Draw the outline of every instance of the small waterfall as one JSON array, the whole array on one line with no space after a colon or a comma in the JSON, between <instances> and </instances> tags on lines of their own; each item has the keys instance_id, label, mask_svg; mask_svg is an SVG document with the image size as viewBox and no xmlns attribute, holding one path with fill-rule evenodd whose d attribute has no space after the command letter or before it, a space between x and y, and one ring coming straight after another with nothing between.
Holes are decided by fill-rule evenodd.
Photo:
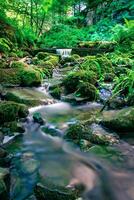
<instances>
[{"instance_id":1,"label":"small waterfall","mask_svg":"<svg viewBox=\"0 0 134 200\"><path fill-rule=\"evenodd\" d=\"M58 55L61 55L61 57L67 57L71 56L72 49L57 49L56 51Z\"/></svg>"}]
</instances>

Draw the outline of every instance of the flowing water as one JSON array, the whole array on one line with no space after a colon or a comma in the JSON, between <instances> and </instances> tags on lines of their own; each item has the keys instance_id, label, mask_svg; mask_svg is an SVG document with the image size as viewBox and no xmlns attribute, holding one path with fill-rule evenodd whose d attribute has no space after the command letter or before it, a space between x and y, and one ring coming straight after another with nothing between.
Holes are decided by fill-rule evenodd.
<instances>
[{"instance_id":1,"label":"flowing water","mask_svg":"<svg viewBox=\"0 0 134 200\"><path fill-rule=\"evenodd\" d=\"M76 184L80 184L84 186L84 189L82 199L87 200L130 200L134 199L134 194L133 190L134 186L133 173L133 162L129 165L127 161L134 158L132 157L133 151L133 147L122 141L123 153L125 148L124 158L126 155L129 150L132 154L128 153L128 160L125 160L125 165L124 160L120 160L120 155L116 154L110 146L109 149L104 149L100 147L98 155L91 153L81 153L78 147L71 143L64 141L63 136L68 126L80 119L89 119L93 112L95 112L102 107L100 104L94 103L90 103L79 106L72 106L68 103L62 102L58 102L51 105L39 106L31 108L29 116L23 124L25 131L24 135L16 138L16 139L7 145L8 151L12 154L11 173L11 200L26 200L33 192L35 185L39 182L43 183L45 179L49 178L54 184L67 187L72 187ZM41 126L32 120L32 114L35 112L39 112L46 121L45 125ZM57 136L52 136L46 132L42 131L43 128L47 128L44 130L50 130L55 132ZM46 92L46 84L37 90L47 93ZM115 149L120 148L116 144ZM101 157L101 150L103 155Z\"/></svg>"},{"instance_id":2,"label":"flowing water","mask_svg":"<svg viewBox=\"0 0 134 200\"><path fill-rule=\"evenodd\" d=\"M58 55L60 55L62 57L67 57L71 56L72 49L57 49L56 51Z\"/></svg>"}]
</instances>

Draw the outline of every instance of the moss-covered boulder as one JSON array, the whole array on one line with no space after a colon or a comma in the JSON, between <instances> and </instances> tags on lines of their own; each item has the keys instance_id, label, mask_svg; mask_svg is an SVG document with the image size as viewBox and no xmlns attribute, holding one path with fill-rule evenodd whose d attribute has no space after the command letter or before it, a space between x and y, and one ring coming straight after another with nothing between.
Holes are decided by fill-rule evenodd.
<instances>
[{"instance_id":1,"label":"moss-covered boulder","mask_svg":"<svg viewBox=\"0 0 134 200\"><path fill-rule=\"evenodd\" d=\"M5 91L5 94L4 98L9 101L13 101L19 103L24 104L30 107L37 106L41 104L44 105L42 104L47 104L48 96L38 91L28 88L15 88L17 89L13 88L14 89L9 88L11 89L7 89L7 91Z\"/></svg>"},{"instance_id":2,"label":"moss-covered boulder","mask_svg":"<svg viewBox=\"0 0 134 200\"><path fill-rule=\"evenodd\" d=\"M12 86L16 85L21 86L19 85L26 86L37 86L41 84L42 80L42 74L38 71L32 68L33 67L30 67L26 68L14 68L0 69L0 84L5 85L14 85Z\"/></svg>"},{"instance_id":3,"label":"moss-covered boulder","mask_svg":"<svg viewBox=\"0 0 134 200\"><path fill-rule=\"evenodd\" d=\"M79 85L77 86L77 90L76 95L78 97L86 97L89 99L87 100L93 101L97 99L98 95L96 87L88 82L83 82L79 83Z\"/></svg>"},{"instance_id":4,"label":"moss-covered boulder","mask_svg":"<svg viewBox=\"0 0 134 200\"><path fill-rule=\"evenodd\" d=\"M56 87L51 87L50 92L51 96L57 99L60 99L61 97L62 91L62 87L59 85L54 86Z\"/></svg>"},{"instance_id":5,"label":"moss-covered boulder","mask_svg":"<svg viewBox=\"0 0 134 200\"><path fill-rule=\"evenodd\" d=\"M94 85L96 84L97 80L96 74L92 71L78 70L80 71L75 71L71 72L66 76L68 77L65 77L63 81L63 85L65 88L67 92L67 93L71 93L75 92L78 88L78 86L83 80L83 82L87 82Z\"/></svg>"},{"instance_id":6,"label":"moss-covered boulder","mask_svg":"<svg viewBox=\"0 0 134 200\"><path fill-rule=\"evenodd\" d=\"M18 72L20 74L21 80L21 85L24 86L39 86L41 84L42 80L42 74L38 71L34 69L30 68L25 68L27 69L23 69Z\"/></svg>"},{"instance_id":7,"label":"moss-covered boulder","mask_svg":"<svg viewBox=\"0 0 134 200\"><path fill-rule=\"evenodd\" d=\"M5 85L20 85L21 83L21 78L19 74L18 75L18 71L15 70L17 69L13 69L7 68L9 69L0 69L0 84Z\"/></svg>"},{"instance_id":8,"label":"moss-covered boulder","mask_svg":"<svg viewBox=\"0 0 134 200\"><path fill-rule=\"evenodd\" d=\"M82 63L80 67L85 70L91 70L95 72L99 79L100 78L102 77L104 73L113 73L113 67L111 61L105 56L88 56L86 57L85 57L83 62Z\"/></svg>"},{"instance_id":9,"label":"moss-covered boulder","mask_svg":"<svg viewBox=\"0 0 134 200\"><path fill-rule=\"evenodd\" d=\"M64 137L66 139L72 140L77 143L79 143L81 139L90 140L91 134L91 130L87 127L81 123L78 122L75 124L70 125L70 126L67 130Z\"/></svg>"},{"instance_id":10,"label":"moss-covered boulder","mask_svg":"<svg viewBox=\"0 0 134 200\"><path fill-rule=\"evenodd\" d=\"M25 118L28 114L28 109L25 105L21 104L19 104L12 102L2 101L0 104L0 124L4 124L6 122L10 122L18 120L20 118Z\"/></svg>"},{"instance_id":11,"label":"moss-covered boulder","mask_svg":"<svg viewBox=\"0 0 134 200\"><path fill-rule=\"evenodd\" d=\"M111 112L111 114L106 112L105 111L104 116L102 120L102 124L108 128L112 129L119 132L122 136L125 131L127 135L128 133L129 132L133 132L134 130L134 107L127 107L129 108L125 108L118 111Z\"/></svg>"}]
</instances>

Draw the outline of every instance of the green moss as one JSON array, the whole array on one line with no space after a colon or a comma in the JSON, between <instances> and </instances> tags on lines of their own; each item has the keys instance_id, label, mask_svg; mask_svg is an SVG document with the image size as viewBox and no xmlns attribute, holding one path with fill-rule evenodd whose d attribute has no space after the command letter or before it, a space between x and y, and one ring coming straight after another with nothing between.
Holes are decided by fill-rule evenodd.
<instances>
[{"instance_id":1,"label":"green moss","mask_svg":"<svg viewBox=\"0 0 134 200\"><path fill-rule=\"evenodd\" d=\"M8 68L10 69L0 69L0 84L7 85L20 85L21 84L21 80L20 75L19 75L17 70L16 69L12 69Z\"/></svg>"},{"instance_id":2,"label":"green moss","mask_svg":"<svg viewBox=\"0 0 134 200\"><path fill-rule=\"evenodd\" d=\"M82 82L76 87L78 88L76 94L76 96L81 97L86 97L91 101L96 100L98 95L97 96L97 91L96 87L88 82Z\"/></svg>"},{"instance_id":3,"label":"green moss","mask_svg":"<svg viewBox=\"0 0 134 200\"><path fill-rule=\"evenodd\" d=\"M50 92L51 96L57 99L60 99L61 98L62 88L59 86L57 86L53 88Z\"/></svg>"},{"instance_id":4,"label":"green moss","mask_svg":"<svg viewBox=\"0 0 134 200\"><path fill-rule=\"evenodd\" d=\"M0 124L2 124L6 122L16 121L17 119L26 117L28 114L28 110L26 106L22 104L18 104L13 102L9 102L3 101L5 102L1 102L0 105Z\"/></svg>"},{"instance_id":5,"label":"green moss","mask_svg":"<svg viewBox=\"0 0 134 200\"><path fill-rule=\"evenodd\" d=\"M65 138L68 139L70 139L79 143L79 142L81 139L90 140L90 138L91 134L90 129L87 128L87 127L80 123L75 123L77 124L70 125L70 126L67 130L65 134Z\"/></svg>"},{"instance_id":6,"label":"green moss","mask_svg":"<svg viewBox=\"0 0 134 200\"><path fill-rule=\"evenodd\" d=\"M57 56L50 55L48 56L43 60L51 62L54 66L57 66L59 62L59 57Z\"/></svg>"},{"instance_id":7,"label":"green moss","mask_svg":"<svg viewBox=\"0 0 134 200\"><path fill-rule=\"evenodd\" d=\"M113 69L111 61L105 56L88 56L84 58L84 62L82 63L80 67L85 70L91 70L95 72L97 74L98 78L101 78L104 73L113 73Z\"/></svg>"},{"instance_id":8,"label":"green moss","mask_svg":"<svg viewBox=\"0 0 134 200\"><path fill-rule=\"evenodd\" d=\"M19 71L21 79L21 85L24 86L36 86L40 85L42 81L42 77L40 72L33 69L29 67L29 68L24 69Z\"/></svg>"},{"instance_id":9,"label":"green moss","mask_svg":"<svg viewBox=\"0 0 134 200\"><path fill-rule=\"evenodd\" d=\"M46 77L50 77L48 78L52 77L54 66L50 61L42 61L39 65Z\"/></svg>"},{"instance_id":10,"label":"green moss","mask_svg":"<svg viewBox=\"0 0 134 200\"><path fill-rule=\"evenodd\" d=\"M63 85L64 85L67 92L67 93L71 93L76 91L78 89L78 85L79 85L81 81L90 83L94 85L97 81L97 79L96 74L92 71L78 70L80 71L74 71L68 74L66 78L63 81Z\"/></svg>"}]
</instances>

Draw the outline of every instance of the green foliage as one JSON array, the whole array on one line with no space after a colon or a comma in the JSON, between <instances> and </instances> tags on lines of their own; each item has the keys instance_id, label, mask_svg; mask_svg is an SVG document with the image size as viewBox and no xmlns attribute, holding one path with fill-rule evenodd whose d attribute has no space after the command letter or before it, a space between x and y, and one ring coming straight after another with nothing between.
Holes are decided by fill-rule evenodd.
<instances>
[{"instance_id":1,"label":"green foliage","mask_svg":"<svg viewBox=\"0 0 134 200\"><path fill-rule=\"evenodd\" d=\"M84 40L86 40L85 39L87 35L87 30L83 29L79 29L79 28L73 26L73 27L66 25L62 25L63 24L59 25L53 26L51 30L42 36L41 41L42 44L41 47L45 46L46 47L60 47L58 48L67 47L73 47L77 46L78 42Z\"/></svg>"},{"instance_id":2,"label":"green foliage","mask_svg":"<svg viewBox=\"0 0 134 200\"><path fill-rule=\"evenodd\" d=\"M118 45L118 49L123 52L133 51L134 49L134 20L128 21L126 20L125 22L127 23L123 26L124 25L116 25L114 29L113 29L115 33L113 34L113 38L116 42L117 40Z\"/></svg>"},{"instance_id":3,"label":"green foliage","mask_svg":"<svg viewBox=\"0 0 134 200\"><path fill-rule=\"evenodd\" d=\"M22 67L22 69L28 66L22 62L17 61L13 61L11 64L11 68L15 68L19 69L20 68L21 69Z\"/></svg>"},{"instance_id":4,"label":"green foliage","mask_svg":"<svg viewBox=\"0 0 134 200\"><path fill-rule=\"evenodd\" d=\"M122 95L126 97L128 101L129 99L130 103L133 98L134 92L134 69L130 70L128 68L128 71L126 75L121 75L115 79L115 84L114 93L117 93Z\"/></svg>"},{"instance_id":5,"label":"green foliage","mask_svg":"<svg viewBox=\"0 0 134 200\"><path fill-rule=\"evenodd\" d=\"M50 91L51 96L57 99L60 99L62 91L62 88L59 86L55 86L57 87L52 88Z\"/></svg>"},{"instance_id":6,"label":"green foliage","mask_svg":"<svg viewBox=\"0 0 134 200\"><path fill-rule=\"evenodd\" d=\"M9 42L4 38L0 38L0 52L7 53L11 50L10 49Z\"/></svg>"},{"instance_id":7,"label":"green foliage","mask_svg":"<svg viewBox=\"0 0 134 200\"><path fill-rule=\"evenodd\" d=\"M97 74L98 78L101 78L102 77L104 73L112 73L113 71L113 69L111 61L105 56L88 56L84 58L84 62L80 65L80 68L86 70L93 71Z\"/></svg>"}]
</instances>

